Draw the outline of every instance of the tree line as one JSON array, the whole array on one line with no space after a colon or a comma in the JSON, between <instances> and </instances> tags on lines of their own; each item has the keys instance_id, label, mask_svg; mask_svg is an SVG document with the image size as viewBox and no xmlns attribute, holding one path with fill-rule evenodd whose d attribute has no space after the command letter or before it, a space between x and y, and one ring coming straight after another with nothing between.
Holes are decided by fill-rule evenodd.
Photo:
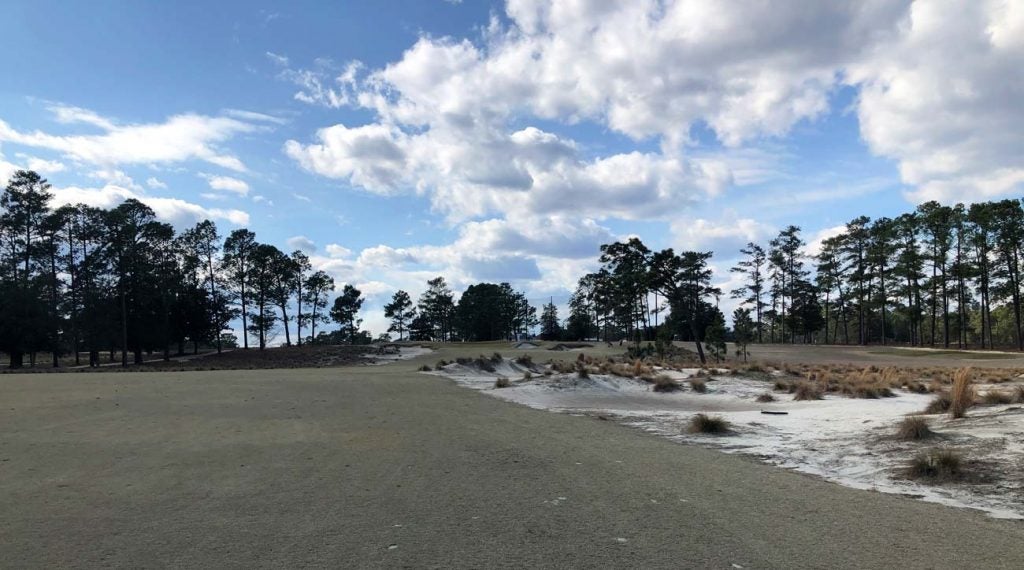
<instances>
[{"instance_id":1,"label":"tree line","mask_svg":"<svg viewBox=\"0 0 1024 570\"><path fill-rule=\"evenodd\" d=\"M1008 200L949 206L930 201L896 218L857 217L846 224L838 234L823 240L819 251L811 255L798 226L788 226L766 244L749 243L740 250L741 259L731 270L742 278L742 286L727 293L741 304L732 314L733 328L727 331L718 304L722 291L711 285L710 252L651 251L638 238L601 246L600 269L581 278L569 302L570 313L561 332L564 337L643 340L672 339L693 342L703 362L705 348L720 356L726 339L735 340L743 352L747 342L846 344L897 344L951 348L1014 346L1024 351L1022 323L1022 245L1024 241L1024 211L1021 200Z\"/></svg>"},{"instance_id":2,"label":"tree line","mask_svg":"<svg viewBox=\"0 0 1024 570\"><path fill-rule=\"evenodd\" d=\"M257 242L254 232L240 228L222 239L213 221L203 221L179 233L171 225L157 220L152 208L132 198L109 210L80 204L51 208L50 184L33 171L17 171L0 195L0 350L9 356L9 366L17 369L40 353L48 353L57 367L62 355L72 355L76 366L86 353L89 365L98 366L105 351L112 362L119 351L122 365L143 362L144 354L158 352L166 359L173 354L184 354L189 345L195 353L200 345L215 346L218 353L238 340L224 332L233 320L242 319L242 346L265 348L273 331L283 327L286 344L335 340L339 333L325 334L317 328L332 318L342 326L340 336L353 341L359 334L356 316L362 301L360 293L349 284L328 311L327 302L335 287L334 279L322 271L313 271L307 256L298 250L288 255L274 246Z\"/></svg>"}]
</instances>

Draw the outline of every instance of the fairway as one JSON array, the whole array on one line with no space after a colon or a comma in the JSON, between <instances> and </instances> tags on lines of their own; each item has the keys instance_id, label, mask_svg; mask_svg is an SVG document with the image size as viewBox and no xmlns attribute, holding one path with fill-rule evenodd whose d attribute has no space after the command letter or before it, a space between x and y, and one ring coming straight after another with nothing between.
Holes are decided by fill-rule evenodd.
<instances>
[{"instance_id":1,"label":"fairway","mask_svg":"<svg viewBox=\"0 0 1024 570\"><path fill-rule=\"evenodd\" d=\"M613 423L528 409L460 388L443 379L415 373L415 367L470 350L468 346L386 366L314 369L120 374L6 375L0 379L0 511L0 556L8 567L478 567L764 567L1020 567L1024 562L1022 526L968 511L851 489L702 448L675 444Z\"/></svg>"}]
</instances>

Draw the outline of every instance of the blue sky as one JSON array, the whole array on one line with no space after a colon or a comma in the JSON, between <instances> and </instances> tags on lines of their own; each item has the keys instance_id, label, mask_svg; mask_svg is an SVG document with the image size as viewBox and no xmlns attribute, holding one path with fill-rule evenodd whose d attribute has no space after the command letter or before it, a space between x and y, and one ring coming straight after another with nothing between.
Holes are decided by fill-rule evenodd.
<instances>
[{"instance_id":1,"label":"blue sky","mask_svg":"<svg viewBox=\"0 0 1024 570\"><path fill-rule=\"evenodd\" d=\"M267 2L24 2L0 1L6 25L0 43L0 175L31 166L47 175L59 200L111 205L129 196L139 197L179 228L211 216L224 233L244 225L285 250L303 248L341 283L353 282L368 294L366 325L382 330L381 303L399 287L418 295L427 277L444 274L458 288L479 280L509 280L535 300L564 300L579 274L593 268L599 243L635 234L655 248L714 249L720 285L732 286L727 269L746 240L765 242L785 224L801 225L810 247L856 215L894 216L928 199L953 202L1019 195L1022 187L1024 10L1018 1L916 3L900 0L809 5L798 2L751 4L648 0L619 4L545 1Z\"/></svg>"}]
</instances>

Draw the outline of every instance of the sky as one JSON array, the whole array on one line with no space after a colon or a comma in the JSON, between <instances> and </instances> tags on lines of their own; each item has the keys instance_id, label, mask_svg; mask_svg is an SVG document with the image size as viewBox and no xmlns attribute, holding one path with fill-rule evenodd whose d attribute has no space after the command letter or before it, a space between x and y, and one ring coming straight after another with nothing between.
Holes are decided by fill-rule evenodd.
<instances>
[{"instance_id":1,"label":"sky","mask_svg":"<svg viewBox=\"0 0 1024 570\"><path fill-rule=\"evenodd\" d=\"M929 200L952 203L1021 196L1024 183L1024 0L863 0L854 2L653 0L573 0L314 2L81 2L0 0L0 179L23 167L37 170L51 181L56 203L86 203L108 207L135 196L179 229L210 217L224 234L243 226L286 251L303 250L340 285L351 282L365 294L364 326L376 334L386 329L381 307L398 288L417 296L429 278L443 274L457 291L472 283L508 281L538 305L550 299L564 305L579 276L596 268L600 244L636 235L653 249L714 250L715 282L726 291L738 285L729 271L746 241L765 243L785 225L801 226L809 251L855 216L895 216Z\"/></svg>"}]
</instances>

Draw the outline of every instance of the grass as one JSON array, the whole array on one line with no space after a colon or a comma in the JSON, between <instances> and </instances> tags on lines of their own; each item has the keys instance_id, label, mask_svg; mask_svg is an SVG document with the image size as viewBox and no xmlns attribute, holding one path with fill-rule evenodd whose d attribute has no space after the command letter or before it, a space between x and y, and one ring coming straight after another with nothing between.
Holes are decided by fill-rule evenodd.
<instances>
[{"instance_id":1,"label":"grass","mask_svg":"<svg viewBox=\"0 0 1024 570\"><path fill-rule=\"evenodd\" d=\"M730 424L723 418L716 416L710 416L704 413L700 413L691 418L686 431L690 433L695 433L719 435L725 434L730 432Z\"/></svg>"},{"instance_id":2,"label":"grass","mask_svg":"<svg viewBox=\"0 0 1024 570\"><path fill-rule=\"evenodd\" d=\"M707 393L707 385L706 381L700 378L694 377L688 380L691 388L694 392L701 393Z\"/></svg>"},{"instance_id":3,"label":"grass","mask_svg":"<svg viewBox=\"0 0 1024 570\"><path fill-rule=\"evenodd\" d=\"M982 360L993 360L1015 358L1015 355L998 353L993 353L975 352L956 350L928 350L897 348L869 350L867 354L888 355L914 357L935 357L968 358Z\"/></svg>"},{"instance_id":4,"label":"grass","mask_svg":"<svg viewBox=\"0 0 1024 570\"><path fill-rule=\"evenodd\" d=\"M492 361L482 356L480 356L473 362L476 367L483 371L492 373L496 371L496 367Z\"/></svg>"},{"instance_id":5,"label":"grass","mask_svg":"<svg viewBox=\"0 0 1024 570\"><path fill-rule=\"evenodd\" d=\"M955 451L946 449L934 449L919 453L911 460L907 467L906 474L910 479L922 479L934 482L954 481L962 478L964 474L962 469L963 465L963 455Z\"/></svg>"},{"instance_id":6,"label":"grass","mask_svg":"<svg viewBox=\"0 0 1024 570\"><path fill-rule=\"evenodd\" d=\"M1014 394L1007 392L995 390L988 390L981 398L983 404L990 405L1002 405L1014 403Z\"/></svg>"},{"instance_id":7,"label":"grass","mask_svg":"<svg viewBox=\"0 0 1024 570\"><path fill-rule=\"evenodd\" d=\"M808 382L802 382L797 384L794 393L794 400L799 401L822 400L823 396L821 389L817 386Z\"/></svg>"},{"instance_id":8,"label":"grass","mask_svg":"<svg viewBox=\"0 0 1024 570\"><path fill-rule=\"evenodd\" d=\"M515 358L515 362L521 366L532 367L533 365L532 357L529 355L520 355Z\"/></svg>"},{"instance_id":9,"label":"grass","mask_svg":"<svg viewBox=\"0 0 1024 570\"><path fill-rule=\"evenodd\" d=\"M532 379L532 373L528 370L523 373L523 377L521 378L525 381L528 381Z\"/></svg>"},{"instance_id":10,"label":"grass","mask_svg":"<svg viewBox=\"0 0 1024 570\"><path fill-rule=\"evenodd\" d=\"M671 377L662 373L654 378L653 387L653 391L658 392L673 392L682 390L681 384Z\"/></svg>"},{"instance_id":11,"label":"grass","mask_svg":"<svg viewBox=\"0 0 1024 570\"><path fill-rule=\"evenodd\" d=\"M908 441L916 441L930 439L937 435L930 428L926 419L918 416L910 416L901 421L898 426L896 434L897 439Z\"/></svg>"},{"instance_id":12,"label":"grass","mask_svg":"<svg viewBox=\"0 0 1024 570\"><path fill-rule=\"evenodd\" d=\"M590 377L589 372L585 363L581 360L577 361L575 366L576 370L577 377L581 379L586 379Z\"/></svg>"},{"instance_id":13,"label":"grass","mask_svg":"<svg viewBox=\"0 0 1024 570\"><path fill-rule=\"evenodd\" d=\"M970 369L958 369L953 376L953 386L950 394L951 400L949 411L952 418L963 418L966 414L967 409L973 405L975 397L973 388L971 384L971 376Z\"/></svg>"},{"instance_id":14,"label":"grass","mask_svg":"<svg viewBox=\"0 0 1024 570\"><path fill-rule=\"evenodd\" d=\"M418 368L418 371L423 372L432 371L433 369L431 366L427 365L423 365Z\"/></svg>"},{"instance_id":15,"label":"grass","mask_svg":"<svg viewBox=\"0 0 1024 570\"><path fill-rule=\"evenodd\" d=\"M776 398L770 393L765 393L757 396L756 401L762 403L766 403L775 402Z\"/></svg>"},{"instance_id":16,"label":"grass","mask_svg":"<svg viewBox=\"0 0 1024 570\"><path fill-rule=\"evenodd\" d=\"M947 392L940 392L927 406L924 411L925 414L939 414L948 412L951 405L951 395Z\"/></svg>"},{"instance_id":17,"label":"grass","mask_svg":"<svg viewBox=\"0 0 1024 570\"><path fill-rule=\"evenodd\" d=\"M500 377L496 379L494 386L496 388L507 388L511 386L511 382L509 378L504 377Z\"/></svg>"}]
</instances>

